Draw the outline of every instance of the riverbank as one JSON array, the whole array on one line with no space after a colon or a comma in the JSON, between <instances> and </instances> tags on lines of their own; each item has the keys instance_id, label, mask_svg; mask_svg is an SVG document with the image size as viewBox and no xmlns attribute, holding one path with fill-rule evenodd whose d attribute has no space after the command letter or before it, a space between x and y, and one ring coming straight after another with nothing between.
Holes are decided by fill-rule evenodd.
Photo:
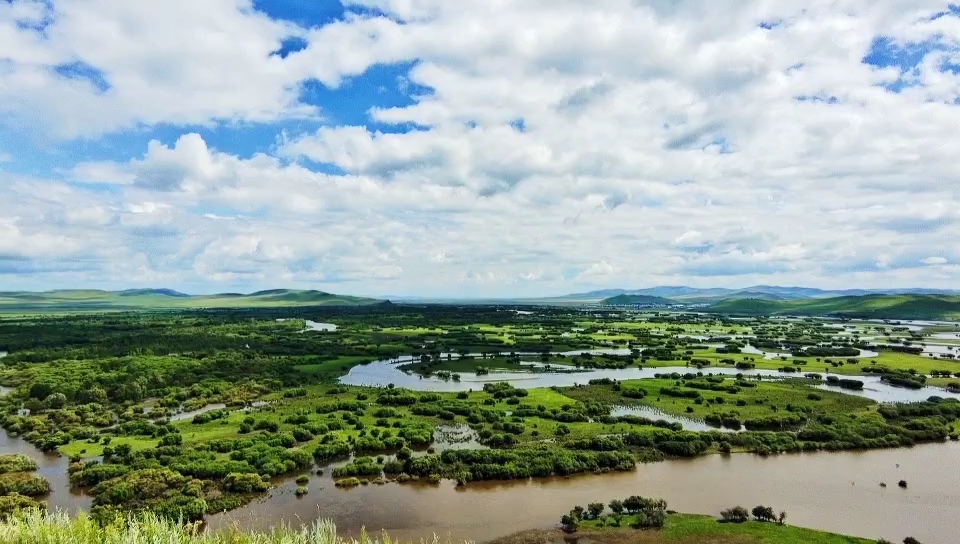
<instances>
[{"instance_id":1,"label":"riverbank","mask_svg":"<svg viewBox=\"0 0 960 544\"><path fill-rule=\"evenodd\" d=\"M872 544L877 541L770 522L749 521L742 523L719 523L715 517L689 514L672 514L667 517L664 528L659 530L637 530L629 527L630 516L625 517L621 527L584 527L571 535L558 529L546 529L525 531L491 541L487 544L569 544L573 542L588 542L592 544L786 544Z\"/></svg>"}]
</instances>

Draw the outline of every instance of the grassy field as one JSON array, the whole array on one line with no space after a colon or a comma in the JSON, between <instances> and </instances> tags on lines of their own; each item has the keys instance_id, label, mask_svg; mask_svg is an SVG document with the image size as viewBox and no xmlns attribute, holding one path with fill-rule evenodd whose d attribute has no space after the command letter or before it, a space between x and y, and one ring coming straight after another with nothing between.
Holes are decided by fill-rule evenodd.
<instances>
[{"instance_id":1,"label":"grassy field","mask_svg":"<svg viewBox=\"0 0 960 544\"><path fill-rule=\"evenodd\" d=\"M373 358L366 356L339 356L324 362L309 364L294 365L295 369L301 372L315 376L321 379L334 379L347 373L351 367L364 362L371 362Z\"/></svg>"},{"instance_id":2,"label":"grassy field","mask_svg":"<svg viewBox=\"0 0 960 544\"><path fill-rule=\"evenodd\" d=\"M660 394L661 388L677 386L673 379L641 379L622 381L624 389L641 389L647 391L647 396L638 400L627 398L609 386L599 385L562 389L563 393L570 398L583 401L596 400L612 404L649 406L670 414L702 419L708 415L734 413L742 419L766 417L790 413L788 406L793 407L799 411L808 411L830 415L867 413L875 410L877 404L869 399L837 392L814 389L801 383L773 381L758 382L756 387L741 388L737 393L718 391L702 391L702 396L708 400L699 405L694 399L673 397ZM734 385L734 379L726 379L722 385ZM819 400L810 399L811 394L817 395Z\"/></svg>"},{"instance_id":3,"label":"grassy field","mask_svg":"<svg viewBox=\"0 0 960 544\"><path fill-rule=\"evenodd\" d=\"M914 370L923 374L929 374L933 370L949 370L953 372L960 372L960 360L945 360L927 356L887 351L880 351L878 356L857 358L857 363L847 363L847 357L838 356L830 357L793 357L765 359L763 355L743 354L727 354L717 353L715 348L693 350L693 357L711 361L712 366L728 366L720 363L720 359L732 359L736 361L748 360L756 365L756 368L775 370L785 366L793 366L800 369L801 373L810 372L852 375L865 374L863 369L870 366L885 366L893 370ZM648 367L684 366L687 362L679 359L667 361L649 359L643 366ZM832 366L827 360L845 363L840 366Z\"/></svg>"},{"instance_id":4,"label":"grassy field","mask_svg":"<svg viewBox=\"0 0 960 544\"><path fill-rule=\"evenodd\" d=\"M737 539L747 542L754 542L758 544L807 544L815 542L819 544L839 544L872 543L870 540L787 525L781 526L774 523L750 521L740 524L720 523L713 517L680 514L669 517L663 533L664 541L687 544L713 542Z\"/></svg>"}]
</instances>

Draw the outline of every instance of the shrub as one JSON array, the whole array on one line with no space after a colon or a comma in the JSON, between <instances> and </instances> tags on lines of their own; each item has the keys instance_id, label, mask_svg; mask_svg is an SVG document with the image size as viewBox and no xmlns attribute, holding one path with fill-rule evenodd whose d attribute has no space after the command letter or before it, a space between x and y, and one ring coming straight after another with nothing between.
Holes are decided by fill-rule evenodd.
<instances>
[{"instance_id":1,"label":"shrub","mask_svg":"<svg viewBox=\"0 0 960 544\"><path fill-rule=\"evenodd\" d=\"M740 506L721 511L721 517L723 522L742 523L748 521L749 517L749 512L744 508Z\"/></svg>"}]
</instances>

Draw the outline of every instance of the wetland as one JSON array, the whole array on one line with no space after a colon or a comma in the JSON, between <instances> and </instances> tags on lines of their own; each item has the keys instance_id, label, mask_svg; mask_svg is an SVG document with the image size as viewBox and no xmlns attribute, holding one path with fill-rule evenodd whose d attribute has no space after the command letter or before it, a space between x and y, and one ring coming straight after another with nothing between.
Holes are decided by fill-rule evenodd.
<instances>
[{"instance_id":1,"label":"wetland","mask_svg":"<svg viewBox=\"0 0 960 544\"><path fill-rule=\"evenodd\" d=\"M950 350L929 354L919 345L945 341L945 323L891 323L811 318L738 318L690 313L589 309L376 305L371 307L188 311L67 316L9 316L0 320L0 382L3 386L0 453L29 455L50 485L47 507L91 511L96 518L148 510L173 517L204 520L211 531L237 523L261 529L280 520L296 524L329 517L348 533L384 529L401 538L420 538L434 533L479 540L498 538L519 530L556 527L557 513L574 502L637 493L665 498L680 511L713 515L735 503L784 505L796 524L867 537L946 541L960 486L953 476L960 448L956 442L960 412L960 368ZM903 478L911 483L905 490L893 485Z\"/></svg>"}]
</instances>

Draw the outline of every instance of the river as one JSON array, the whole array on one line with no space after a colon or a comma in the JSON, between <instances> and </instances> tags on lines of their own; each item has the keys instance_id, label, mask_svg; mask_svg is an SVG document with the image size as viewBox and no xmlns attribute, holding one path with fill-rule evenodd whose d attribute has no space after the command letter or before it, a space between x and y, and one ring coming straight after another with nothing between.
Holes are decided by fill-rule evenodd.
<instances>
[{"instance_id":1,"label":"river","mask_svg":"<svg viewBox=\"0 0 960 544\"><path fill-rule=\"evenodd\" d=\"M620 380L651 378L657 374L678 373L697 373L698 369L691 367L658 367L591 370L587 371L554 373L544 372L532 373L499 371L480 376L473 374L462 374L460 381L447 380L437 377L404 372L397 366L416 360L412 357L404 356L396 359L376 361L355 366L339 381L347 385L379 386L384 387L391 383L396 386L420 391L449 392L480 390L485 383L508 382L517 387L530 388L559 386L564 387L587 383L592 379L606 378ZM866 397L879 402L913 402L922 401L934 395L960 399L960 393L952 393L940 388L926 387L915 390L892 386L881 381L879 376L871 375L855 376L837 375L842 378L851 378L864 382L864 390L849 390L821 384L822 389ZM830 374L825 367L808 366L799 368L801 373L784 373L774 370L761 369L739 370L727 367L711 367L700 370L704 375L711 374L759 376L775 378L802 377L803 373L814 372L825 376Z\"/></svg>"},{"instance_id":2,"label":"river","mask_svg":"<svg viewBox=\"0 0 960 544\"><path fill-rule=\"evenodd\" d=\"M92 503L92 497L83 491L71 489L67 471L69 464L68 458L55 453L43 453L24 440L10 435L4 430L0 432L0 453L19 453L34 459L38 465L37 474L47 479L51 485L51 493L46 496L39 498L47 503L49 507L65 509L72 513L89 509Z\"/></svg>"},{"instance_id":3,"label":"river","mask_svg":"<svg viewBox=\"0 0 960 544\"><path fill-rule=\"evenodd\" d=\"M375 533L384 529L400 539L428 538L434 533L459 539L485 540L526 529L552 526L573 506L637 494L667 499L670 508L683 512L713 514L736 504L751 508L760 503L788 512L788 523L872 538L882 537L898 542L910 535L927 544L956 542L955 521L960 515L960 470L960 443L922 445L915 448L858 452L786 454L766 458L751 454L711 455L694 459L640 465L635 472L507 482L476 482L459 488L447 480L438 485L408 484L367 485L347 490L335 488L330 476L312 477L309 485L310 493L300 499L293 494L296 486L291 480L270 491L269 498L246 508L208 518L212 529L234 525L264 529L285 522L296 526L320 517L333 519L341 529L356 536L362 526ZM899 479L908 481L908 489L898 488Z\"/></svg>"}]
</instances>

